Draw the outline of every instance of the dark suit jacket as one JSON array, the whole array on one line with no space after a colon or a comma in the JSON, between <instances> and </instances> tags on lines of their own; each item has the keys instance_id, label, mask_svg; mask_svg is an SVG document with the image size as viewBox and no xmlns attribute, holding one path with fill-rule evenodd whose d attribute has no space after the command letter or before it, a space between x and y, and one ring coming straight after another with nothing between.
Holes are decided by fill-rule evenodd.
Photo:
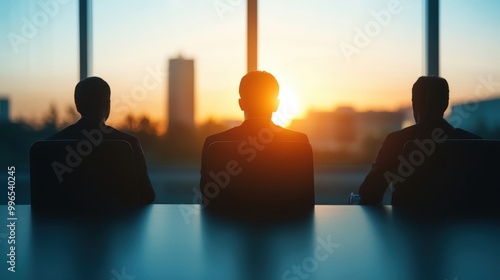
<instances>
[{"instance_id":1,"label":"dark suit jacket","mask_svg":"<svg viewBox=\"0 0 500 280\"><path fill-rule=\"evenodd\" d=\"M211 143L218 141L246 141L250 144L255 145L263 145L261 138L263 142L272 141L297 141L309 143L308 137L305 134L283 128L274 124L271 120L263 118L255 118L246 120L239 126L230 129L220 133L209 136L205 140L202 152L202 161L200 173L201 173L200 186L200 190L208 181L208 173L206 165L208 147L209 147Z\"/></svg>"},{"instance_id":2,"label":"dark suit jacket","mask_svg":"<svg viewBox=\"0 0 500 280\"><path fill-rule=\"evenodd\" d=\"M398 158L402 153L404 145L409 141L418 139L423 141L425 139L432 139L432 133L436 128L441 129L444 133L441 137L445 137L448 139L480 139L481 137L469 132L452 126L444 120L436 124L429 126L421 124L417 124L395 132L388 134L384 141L372 166L370 171L361 185L359 189L359 194L361 198L360 204L380 204L386 189L391 181L386 178L386 171L398 175L397 169L400 162Z\"/></svg>"},{"instance_id":3,"label":"dark suit jacket","mask_svg":"<svg viewBox=\"0 0 500 280\"><path fill-rule=\"evenodd\" d=\"M47 140L54 140L87 139L91 137L97 140L101 132L103 140L125 140L130 144L134 156L135 168L139 186L139 192L140 196L138 202L146 204L152 202L155 198L155 194L147 172L147 168L142 148L139 141L135 136L122 132L104 124L101 120L90 118L81 118L79 121L72 125L49 137Z\"/></svg>"}]
</instances>

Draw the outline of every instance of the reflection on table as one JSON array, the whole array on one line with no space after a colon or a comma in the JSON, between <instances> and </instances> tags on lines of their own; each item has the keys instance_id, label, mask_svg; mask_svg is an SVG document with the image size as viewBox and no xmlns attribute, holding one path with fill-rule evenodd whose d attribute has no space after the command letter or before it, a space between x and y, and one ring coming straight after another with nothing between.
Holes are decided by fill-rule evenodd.
<instances>
[{"instance_id":1,"label":"reflection on table","mask_svg":"<svg viewBox=\"0 0 500 280\"><path fill-rule=\"evenodd\" d=\"M30 206L18 206L16 214L16 273L7 271L8 238L0 238L0 247L2 259L1 279L210 279L498 279L500 275L498 264L500 248L500 221L494 217L416 217L389 207L335 206L317 206L311 215L297 220L245 221L217 217L204 213L198 205L151 205L143 208L116 214L97 214L76 217L40 215L32 212ZM5 224L7 220L7 206L0 206L0 217ZM0 233L4 237L9 234L4 226Z\"/></svg>"}]
</instances>

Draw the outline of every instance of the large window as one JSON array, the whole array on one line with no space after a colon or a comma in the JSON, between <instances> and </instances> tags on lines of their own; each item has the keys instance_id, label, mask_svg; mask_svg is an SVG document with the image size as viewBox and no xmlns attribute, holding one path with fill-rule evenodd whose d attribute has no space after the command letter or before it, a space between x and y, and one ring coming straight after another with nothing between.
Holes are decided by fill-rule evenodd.
<instances>
[{"instance_id":1,"label":"large window","mask_svg":"<svg viewBox=\"0 0 500 280\"><path fill-rule=\"evenodd\" d=\"M412 123L411 86L423 72L423 1L399 0L317 1L284 1L258 1L258 68L274 74L281 85L279 110L274 117L276 123L308 134L315 154L316 200L318 204L346 204L349 192L356 192L387 133ZM112 88L112 111L108 124L136 135L141 140L157 197L156 203L191 203L198 184L201 146L205 137L241 123L243 114L238 106L238 84L246 69L246 1L191 1L169 0L101 1L93 0L92 5L92 45L90 74L104 78ZM80 118L74 107L73 91L79 77L78 1L48 0L35 2L7 0L0 3L0 118L2 130L0 161L3 165L19 165L19 203L29 203L28 151L32 142L46 137ZM500 19L495 13L500 7L497 1L482 1L480 5L469 1L441 0L440 5L440 73L450 84L450 108L447 113L451 124L471 130L486 138L500 138L500 117L495 111L499 105L500 80L498 44ZM169 59L183 58L194 61L194 129L190 137L176 138L177 133L168 135Z\"/></svg>"}]
</instances>

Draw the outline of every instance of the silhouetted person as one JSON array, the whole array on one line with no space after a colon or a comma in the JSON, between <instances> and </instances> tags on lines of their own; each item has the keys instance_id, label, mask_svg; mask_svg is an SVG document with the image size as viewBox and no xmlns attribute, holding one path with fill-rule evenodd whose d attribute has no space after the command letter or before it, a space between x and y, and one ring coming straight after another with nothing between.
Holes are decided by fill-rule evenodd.
<instances>
[{"instance_id":1,"label":"silhouetted person","mask_svg":"<svg viewBox=\"0 0 500 280\"><path fill-rule=\"evenodd\" d=\"M110 88L106 81L98 77L89 77L76 84L74 97L77 110L81 115L81 119L59 132L49 137L47 140L56 140L87 139L91 137L99 138L102 134L102 140L123 140L129 143L132 149L134 159L135 169L138 185L139 195L137 202L143 204L151 203L155 198L155 194L147 172L147 168L142 148L139 141L136 137L113 128L105 124L105 122L109 116L110 112ZM98 135L89 136L91 131L95 131Z\"/></svg>"},{"instance_id":2,"label":"silhouetted person","mask_svg":"<svg viewBox=\"0 0 500 280\"><path fill-rule=\"evenodd\" d=\"M414 84L412 90L412 101L413 113L416 124L398 131L391 133L387 135L369 172L359 189L359 194L361 197L360 204L380 204L386 189L392 181L397 179L398 175L398 168L404 145L409 141L417 139L429 146L441 143L446 139L480 139L480 137L474 134L459 128L455 128L446 121L443 117L445 111L448 106L449 98L449 89L447 81L444 78L432 76L421 76Z\"/></svg>"},{"instance_id":3,"label":"silhouetted person","mask_svg":"<svg viewBox=\"0 0 500 280\"><path fill-rule=\"evenodd\" d=\"M274 124L271 119L273 114L278 108L279 102L278 98L279 90L279 84L273 75L264 71L251 71L242 78L239 87L239 93L240 97L239 102L240 109L244 112L244 121L241 125L217 134L212 135L206 138L202 152L202 157L200 187L201 193L204 194L204 186L210 181L209 172L214 170L207 170L207 155L209 147L212 143L222 141L233 141L240 142L238 148L239 156L245 156L247 160L243 163L251 162L258 157L258 153L264 153L266 146L273 142L279 142L288 141L309 143L308 137L304 134L283 128ZM287 194L282 192L282 196ZM312 205L314 202L312 196Z\"/></svg>"}]
</instances>

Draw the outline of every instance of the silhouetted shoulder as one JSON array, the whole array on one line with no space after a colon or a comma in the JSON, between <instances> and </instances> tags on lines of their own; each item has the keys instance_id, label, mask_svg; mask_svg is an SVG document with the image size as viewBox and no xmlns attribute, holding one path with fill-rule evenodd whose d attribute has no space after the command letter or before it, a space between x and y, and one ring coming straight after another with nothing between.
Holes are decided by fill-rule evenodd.
<instances>
[{"instance_id":1,"label":"silhouetted shoulder","mask_svg":"<svg viewBox=\"0 0 500 280\"><path fill-rule=\"evenodd\" d=\"M128 133L112 128L114 127L107 126L111 132L110 135L112 137L117 140L124 140L130 143L131 145L140 143L137 137Z\"/></svg>"},{"instance_id":2,"label":"silhouetted shoulder","mask_svg":"<svg viewBox=\"0 0 500 280\"><path fill-rule=\"evenodd\" d=\"M206 138L206 142L225 141L233 141L244 140L245 136L241 131L239 128L239 125L238 127L234 127L225 131L211 135Z\"/></svg>"},{"instance_id":3,"label":"silhouetted shoulder","mask_svg":"<svg viewBox=\"0 0 500 280\"><path fill-rule=\"evenodd\" d=\"M273 139L270 141L294 141L309 142L308 138L306 134L283 128L274 124L257 126L247 122L246 122L241 125L213 135L207 137L206 142L210 143L216 141L242 141L246 140L250 137L262 137L268 139Z\"/></svg>"},{"instance_id":4,"label":"silhouetted shoulder","mask_svg":"<svg viewBox=\"0 0 500 280\"><path fill-rule=\"evenodd\" d=\"M417 137L418 133L418 129L416 125L413 125L402 129L401 130L392 132L388 134L387 135L384 142L392 143L393 144L397 142L402 142L403 144L412 139L418 138Z\"/></svg>"},{"instance_id":5,"label":"silhouetted shoulder","mask_svg":"<svg viewBox=\"0 0 500 280\"><path fill-rule=\"evenodd\" d=\"M483 138L475 134L465 130L458 128L456 128L455 131L455 139L481 139Z\"/></svg>"},{"instance_id":6,"label":"silhouetted shoulder","mask_svg":"<svg viewBox=\"0 0 500 280\"><path fill-rule=\"evenodd\" d=\"M75 125L77 124L72 124L58 132L48 137L47 140L60 140L77 139L81 139L81 134L82 136L81 130Z\"/></svg>"},{"instance_id":7,"label":"silhouetted shoulder","mask_svg":"<svg viewBox=\"0 0 500 280\"><path fill-rule=\"evenodd\" d=\"M139 140L134 136L125 132L120 131L110 126L106 125L99 125L95 124L89 125L84 122L80 121L76 123L69 126L55 134L47 138L47 140L79 139L86 139L90 137L97 139L101 138L105 140L124 140L128 142L132 145L138 144Z\"/></svg>"},{"instance_id":8,"label":"silhouetted shoulder","mask_svg":"<svg viewBox=\"0 0 500 280\"><path fill-rule=\"evenodd\" d=\"M303 133L292 130L286 129L279 126L276 126L275 133L275 137L276 135L275 141L292 141L305 142L309 143L309 140L307 135Z\"/></svg>"},{"instance_id":9,"label":"silhouetted shoulder","mask_svg":"<svg viewBox=\"0 0 500 280\"><path fill-rule=\"evenodd\" d=\"M399 139L405 142L410 140L419 139L423 139L431 137L435 133L436 129L443 130L441 132L444 136L439 137L445 137L448 139L481 139L481 137L475 134L459 128L455 128L448 123L444 121L438 126L428 127L418 124L407 127L398 131L392 132L387 135L386 140L392 140Z\"/></svg>"}]
</instances>

